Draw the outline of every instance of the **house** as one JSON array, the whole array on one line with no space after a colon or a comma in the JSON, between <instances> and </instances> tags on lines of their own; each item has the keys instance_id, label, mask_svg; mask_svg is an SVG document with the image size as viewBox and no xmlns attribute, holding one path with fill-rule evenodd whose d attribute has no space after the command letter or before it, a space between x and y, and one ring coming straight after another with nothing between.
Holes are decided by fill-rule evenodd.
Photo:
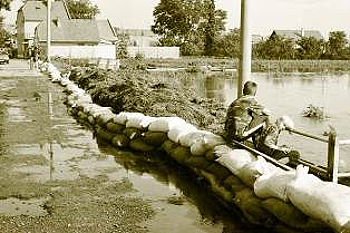
<instances>
[{"instance_id":1,"label":"house","mask_svg":"<svg viewBox=\"0 0 350 233\"><path fill-rule=\"evenodd\" d=\"M129 42L127 46L127 53L129 57L135 57L139 55L143 56L145 58L179 58L180 54L179 47L162 47L158 46L158 39L156 35L150 30L144 29L118 29L118 34L127 36L129 38Z\"/></svg>"},{"instance_id":2,"label":"house","mask_svg":"<svg viewBox=\"0 0 350 233\"><path fill-rule=\"evenodd\" d=\"M324 39L322 35L319 31L315 30L307 30L301 29L299 30L274 30L271 35L270 38L276 35L283 37L287 39L291 39L291 40L295 41L301 38L302 37L313 37L318 40Z\"/></svg>"},{"instance_id":3,"label":"house","mask_svg":"<svg viewBox=\"0 0 350 233\"><path fill-rule=\"evenodd\" d=\"M116 59L116 54L115 43L117 40L116 33L108 20L84 19L67 19L53 18L51 21L51 36L50 43L51 41L50 55L55 56L75 58L101 58ZM42 22L36 27L35 34L35 44L40 47L44 54L46 54L47 44L47 22Z\"/></svg>"},{"instance_id":4,"label":"house","mask_svg":"<svg viewBox=\"0 0 350 233\"><path fill-rule=\"evenodd\" d=\"M117 31L120 34L127 35L129 38L129 42L130 46L139 47L153 47L157 44L158 40L156 36L151 30L143 29L122 29Z\"/></svg>"},{"instance_id":5,"label":"house","mask_svg":"<svg viewBox=\"0 0 350 233\"><path fill-rule=\"evenodd\" d=\"M42 1L27 0L22 7L18 10L16 23L17 25L17 33L18 57L24 57L28 56L28 48L33 44L35 28L42 22L47 20L47 5ZM59 18L63 20L67 20L71 18L67 7L64 1L54 1L51 5L51 9L50 13L52 18Z\"/></svg>"}]
</instances>

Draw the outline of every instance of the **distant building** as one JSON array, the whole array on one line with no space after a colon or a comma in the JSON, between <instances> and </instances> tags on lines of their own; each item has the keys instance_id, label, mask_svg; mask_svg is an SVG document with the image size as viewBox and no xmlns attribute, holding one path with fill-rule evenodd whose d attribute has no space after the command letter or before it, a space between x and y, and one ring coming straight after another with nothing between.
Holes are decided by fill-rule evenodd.
<instances>
[{"instance_id":1,"label":"distant building","mask_svg":"<svg viewBox=\"0 0 350 233\"><path fill-rule=\"evenodd\" d=\"M108 20L82 19L67 19L63 20L59 18L53 18L51 22L51 46L50 53L52 56L56 56L76 58L106 58L115 59L116 55L115 46L117 39L116 33ZM35 44L40 46L46 54L47 40L47 26L46 22L41 22L37 27L35 31Z\"/></svg>"},{"instance_id":2,"label":"distant building","mask_svg":"<svg viewBox=\"0 0 350 233\"><path fill-rule=\"evenodd\" d=\"M154 34L151 30L143 29L117 29L119 35L124 35L128 37L129 41L127 47L127 52L128 56L133 57L137 57L135 56L141 55L145 58L179 58L180 54L179 47L164 47L158 46L159 42L156 34Z\"/></svg>"},{"instance_id":3,"label":"distant building","mask_svg":"<svg viewBox=\"0 0 350 233\"><path fill-rule=\"evenodd\" d=\"M123 35L127 35L129 38L129 42L130 46L139 47L153 47L157 44L158 40L156 36L151 30L143 29L118 29L118 33Z\"/></svg>"},{"instance_id":4,"label":"distant building","mask_svg":"<svg viewBox=\"0 0 350 233\"><path fill-rule=\"evenodd\" d=\"M271 35L270 37L272 37L275 35L279 35L277 36L283 37L287 39L296 40L300 39L302 37L312 37L318 40L324 39L322 35L319 31L315 30L307 30L302 29L298 30L274 30Z\"/></svg>"},{"instance_id":5,"label":"distant building","mask_svg":"<svg viewBox=\"0 0 350 233\"><path fill-rule=\"evenodd\" d=\"M47 20L47 5L43 1L27 0L22 7L18 10L16 23L17 25L17 34L18 56L21 57L27 57L28 47L33 44L35 28L42 22ZM64 20L70 19L70 15L66 5L64 1L53 1L51 6L51 18L58 18Z\"/></svg>"}]
</instances>

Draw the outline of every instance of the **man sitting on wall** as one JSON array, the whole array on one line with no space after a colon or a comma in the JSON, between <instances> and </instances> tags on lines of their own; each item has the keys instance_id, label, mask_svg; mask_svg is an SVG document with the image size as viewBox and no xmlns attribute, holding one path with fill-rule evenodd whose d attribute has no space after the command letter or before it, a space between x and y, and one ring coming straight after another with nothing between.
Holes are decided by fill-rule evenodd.
<instances>
[{"instance_id":1,"label":"man sitting on wall","mask_svg":"<svg viewBox=\"0 0 350 233\"><path fill-rule=\"evenodd\" d=\"M264 124L264 123L268 118L269 113L263 106L259 104L255 97L257 90L257 84L251 81L247 81L244 85L243 92L243 96L240 97L232 102L228 108L225 123L225 133L226 139L228 143L232 143L232 139L239 141L244 141L258 132Z\"/></svg>"}]
</instances>

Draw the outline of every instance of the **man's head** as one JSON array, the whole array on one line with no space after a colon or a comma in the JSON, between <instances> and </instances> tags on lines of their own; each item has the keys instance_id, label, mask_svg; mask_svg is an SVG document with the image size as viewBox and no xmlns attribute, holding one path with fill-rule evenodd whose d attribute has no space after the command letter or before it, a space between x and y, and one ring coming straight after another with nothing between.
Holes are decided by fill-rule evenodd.
<instances>
[{"instance_id":1,"label":"man's head","mask_svg":"<svg viewBox=\"0 0 350 233\"><path fill-rule=\"evenodd\" d=\"M257 84L255 82L251 81L246 81L248 82L245 82L243 89L243 95L250 95L255 96L257 89Z\"/></svg>"}]
</instances>

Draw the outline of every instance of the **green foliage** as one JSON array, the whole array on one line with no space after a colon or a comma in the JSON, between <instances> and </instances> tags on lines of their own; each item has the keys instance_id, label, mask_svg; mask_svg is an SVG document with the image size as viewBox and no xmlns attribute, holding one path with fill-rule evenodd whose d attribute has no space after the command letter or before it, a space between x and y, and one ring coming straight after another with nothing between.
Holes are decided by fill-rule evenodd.
<instances>
[{"instance_id":1,"label":"green foliage","mask_svg":"<svg viewBox=\"0 0 350 233\"><path fill-rule=\"evenodd\" d=\"M160 43L165 46L180 46L181 52L184 52L183 55L199 55L197 54L213 55L213 52L215 37L218 33L224 30L224 21L226 18L226 12L221 10L215 10L215 5L213 0L161 0L159 4L154 8L153 14L156 22L152 26L152 31L160 36Z\"/></svg>"},{"instance_id":2,"label":"green foliage","mask_svg":"<svg viewBox=\"0 0 350 233\"><path fill-rule=\"evenodd\" d=\"M66 3L72 19L93 19L100 11L97 5L93 5L89 0L66 0Z\"/></svg>"}]
</instances>

